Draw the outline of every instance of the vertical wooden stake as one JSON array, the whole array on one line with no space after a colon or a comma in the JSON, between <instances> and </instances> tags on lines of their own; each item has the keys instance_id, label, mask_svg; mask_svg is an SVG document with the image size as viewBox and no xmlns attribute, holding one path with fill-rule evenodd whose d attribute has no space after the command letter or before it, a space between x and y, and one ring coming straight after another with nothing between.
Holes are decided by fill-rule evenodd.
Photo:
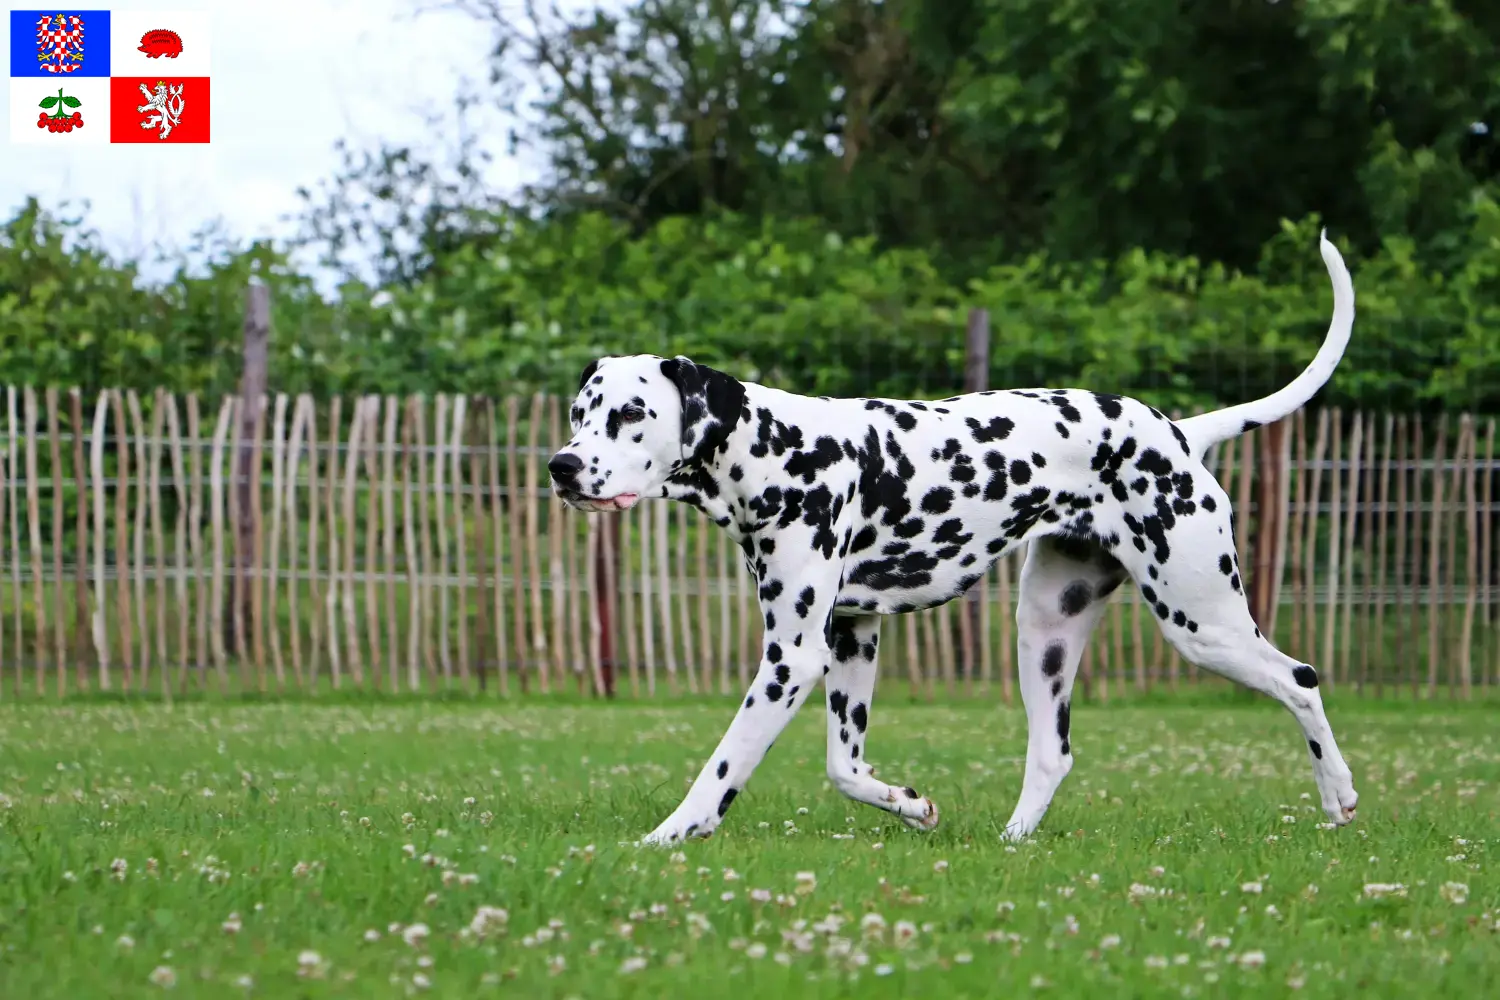
<instances>
[{"instance_id":1,"label":"vertical wooden stake","mask_svg":"<svg viewBox=\"0 0 1500 1000\"><path fill-rule=\"evenodd\" d=\"M1433 462L1432 487L1432 504L1430 513L1427 576L1427 696L1435 698L1441 649L1440 612L1439 603L1441 596L1440 556L1442 544L1443 516L1445 501L1443 486L1448 426L1448 418L1445 412L1440 418Z\"/></svg>"},{"instance_id":2,"label":"vertical wooden stake","mask_svg":"<svg viewBox=\"0 0 1500 1000\"><path fill-rule=\"evenodd\" d=\"M342 428L342 397L335 396L331 402L328 433L327 490L326 504L328 564L324 597L327 635L326 647L329 656L331 684L335 692L342 689L344 659L339 629L341 563L338 518L339 471Z\"/></svg>"},{"instance_id":3,"label":"vertical wooden stake","mask_svg":"<svg viewBox=\"0 0 1500 1000\"><path fill-rule=\"evenodd\" d=\"M517 439L520 423L518 398L511 394L506 401L506 498L509 517L510 565L513 581L515 666L522 694L529 692L530 678L528 667L529 659L527 642L528 630L526 599L522 512L523 491L519 471Z\"/></svg>"},{"instance_id":4,"label":"vertical wooden stake","mask_svg":"<svg viewBox=\"0 0 1500 1000\"><path fill-rule=\"evenodd\" d=\"M111 653L108 631L108 586L106 580L106 490L104 468L104 442L109 412L109 392L101 390L96 401L90 448L90 473L93 498L91 509L93 514L94 600L95 609L92 620L94 645L98 658L99 683L101 690L112 690ZM4 484L0 482L0 512L4 505ZM0 524L4 514L0 513ZM0 629L4 619L0 618Z\"/></svg>"},{"instance_id":5,"label":"vertical wooden stake","mask_svg":"<svg viewBox=\"0 0 1500 1000\"><path fill-rule=\"evenodd\" d=\"M255 489L259 486L258 474L252 476L253 448L258 446L260 435L256 423L262 419L261 401L267 390L270 326L270 289L257 277L253 277L247 288L242 333L242 371L238 394L241 401L236 438L235 502L231 508L236 533L235 598L239 605L234 651L243 663L250 650L245 643L244 629L248 627L258 644L259 634L255 628L258 585L253 575L261 569L254 559L257 552L255 512L261 509ZM262 666L257 654L257 668Z\"/></svg>"},{"instance_id":6,"label":"vertical wooden stake","mask_svg":"<svg viewBox=\"0 0 1500 1000\"><path fill-rule=\"evenodd\" d=\"M550 693L551 683L548 667L547 642L542 595L542 578L540 562L538 462L539 439L543 417L544 396L538 393L532 397L528 426L528 441L525 458L524 493L528 574L531 584L532 651L537 667L540 693ZM559 683L564 683L564 678L558 677Z\"/></svg>"},{"instance_id":7,"label":"vertical wooden stake","mask_svg":"<svg viewBox=\"0 0 1500 1000\"><path fill-rule=\"evenodd\" d=\"M505 599L505 572L508 564L505 555L505 543L506 529L502 514L503 506L499 472L500 464L498 420L498 410L494 398L486 398L487 429L488 479L493 557L493 592L494 638L498 687L501 697L509 697L509 649ZM514 567L511 571L519 573Z\"/></svg>"},{"instance_id":8,"label":"vertical wooden stake","mask_svg":"<svg viewBox=\"0 0 1500 1000\"><path fill-rule=\"evenodd\" d=\"M69 390L69 413L73 436L73 475L77 499L75 531L76 558L74 578L75 588L75 610L73 656L77 684L80 691L88 690L88 661L99 654L92 623L89 549L90 507L89 471L84 459L85 429L80 391L76 387Z\"/></svg>"},{"instance_id":9,"label":"vertical wooden stake","mask_svg":"<svg viewBox=\"0 0 1500 1000\"><path fill-rule=\"evenodd\" d=\"M51 512L53 569L52 594L57 693L60 698L66 696L68 668L67 618L63 589L64 576L63 553L65 534L65 484L61 453L61 432L59 424L59 392L56 386L48 386L45 391L48 433L50 449L53 508Z\"/></svg>"},{"instance_id":10,"label":"vertical wooden stake","mask_svg":"<svg viewBox=\"0 0 1500 1000\"><path fill-rule=\"evenodd\" d=\"M463 458L467 405L467 397L461 394L454 397L450 440L451 472L454 507L454 541L458 599L456 649L460 684L466 691L470 689L471 673L469 648L468 595L469 580L466 538L468 520L466 516L466 488L463 475Z\"/></svg>"},{"instance_id":11,"label":"vertical wooden stake","mask_svg":"<svg viewBox=\"0 0 1500 1000\"><path fill-rule=\"evenodd\" d=\"M389 395L384 398L384 424L382 466L382 544L384 572L386 576L385 607L389 661L389 690L394 693L400 690L399 668L401 644L399 627L396 546L395 489L395 458L398 445L398 424L401 406L400 397Z\"/></svg>"},{"instance_id":12,"label":"vertical wooden stake","mask_svg":"<svg viewBox=\"0 0 1500 1000\"><path fill-rule=\"evenodd\" d=\"M197 394L189 394L187 398L187 433L190 441L189 464L191 481L188 518L190 527L189 545L193 569L195 624L195 659L200 689L207 686L205 673L209 659L209 624L208 570L205 565L203 547L203 447L200 405Z\"/></svg>"},{"instance_id":13,"label":"vertical wooden stake","mask_svg":"<svg viewBox=\"0 0 1500 1000\"><path fill-rule=\"evenodd\" d=\"M191 611L188 586L187 525L190 504L182 437L175 395L165 394L165 421L170 448L170 457L176 501L176 513L174 525L174 556L173 577L178 639L178 691L185 691L188 670L193 658L190 633Z\"/></svg>"},{"instance_id":14,"label":"vertical wooden stake","mask_svg":"<svg viewBox=\"0 0 1500 1000\"><path fill-rule=\"evenodd\" d=\"M324 596L323 580L321 571L319 528L322 506L320 491L321 444L318 430L316 404L310 396L306 396L306 433L308 445L308 479L307 504L309 525L307 551L309 594L308 630L309 636L308 680L310 692L318 694L322 650L324 649L322 615Z\"/></svg>"},{"instance_id":15,"label":"vertical wooden stake","mask_svg":"<svg viewBox=\"0 0 1500 1000\"><path fill-rule=\"evenodd\" d=\"M343 541L341 556L343 571L342 598L343 623L348 644L347 649L351 679L358 689L365 690L366 682L356 608L357 577L356 550L358 524L356 513L356 500L362 436L366 419L366 399L356 395L350 422L348 450L343 467L344 478L342 503Z\"/></svg>"},{"instance_id":16,"label":"vertical wooden stake","mask_svg":"<svg viewBox=\"0 0 1500 1000\"><path fill-rule=\"evenodd\" d=\"M128 525L130 464L130 433L126 420L122 394L117 390L111 390L110 403L116 429L116 456L117 460L115 510L115 551L117 598L119 606L123 679L122 687L127 693L134 688L134 643Z\"/></svg>"},{"instance_id":17,"label":"vertical wooden stake","mask_svg":"<svg viewBox=\"0 0 1500 1000\"><path fill-rule=\"evenodd\" d=\"M1391 520L1391 504L1390 489L1396 442L1395 419L1388 413L1385 417L1384 452L1379 484L1379 508L1376 573L1377 589L1373 639L1383 651L1386 642L1385 621L1386 607L1392 594L1387 585L1388 533ZM1385 666L1382 660L1377 667L1376 678L1376 697L1382 696ZM1399 600L1399 587L1394 590L1394 596ZM1399 516L1406 516L1403 510Z\"/></svg>"},{"instance_id":18,"label":"vertical wooden stake","mask_svg":"<svg viewBox=\"0 0 1500 1000\"><path fill-rule=\"evenodd\" d=\"M15 387L8 385L6 392L8 427L9 431L6 466L9 472L7 484L10 540L13 555L10 566L13 599L12 604L17 655L16 664L16 688L18 692L22 689L25 652L23 621L24 600L22 582L22 567L21 518L18 489L21 477L18 423L17 394ZM127 666L127 681L130 672Z\"/></svg>"},{"instance_id":19,"label":"vertical wooden stake","mask_svg":"<svg viewBox=\"0 0 1500 1000\"><path fill-rule=\"evenodd\" d=\"M426 565L424 557L425 549L420 545L416 531L414 515L414 488L413 461L420 461L416 456L417 428L422 418L419 399L414 397L406 401L406 413L402 434L403 452L402 461L403 533L407 565L408 593L407 687L410 692L420 689L425 599L422 583Z\"/></svg>"},{"instance_id":20,"label":"vertical wooden stake","mask_svg":"<svg viewBox=\"0 0 1500 1000\"><path fill-rule=\"evenodd\" d=\"M369 395L365 400L368 443L364 449L364 463L366 483L365 564L364 576L365 618L372 684L377 691L384 685L384 657L381 651L385 641L382 635L381 623L379 575L380 567L379 553L382 536L381 498L376 488L380 480L379 463L382 440L380 436L381 395ZM391 653L393 671L395 654L393 647Z\"/></svg>"},{"instance_id":21,"label":"vertical wooden stake","mask_svg":"<svg viewBox=\"0 0 1500 1000\"><path fill-rule=\"evenodd\" d=\"M292 422L288 437L287 454L284 469L284 495L278 501L286 510L287 546L289 645L294 677L299 692L306 692L306 675L303 658L301 596L301 551L299 543L300 510L298 500L298 488L302 461L303 443L307 436L310 397L298 396L292 402ZM310 570L317 560L311 559Z\"/></svg>"},{"instance_id":22,"label":"vertical wooden stake","mask_svg":"<svg viewBox=\"0 0 1500 1000\"><path fill-rule=\"evenodd\" d=\"M28 385L24 388L26 451L26 485L33 585L36 657L37 661L35 683L37 695L44 695L50 658L48 650L49 637L47 623L45 579L43 570L39 478L37 455L36 424L40 417L35 389Z\"/></svg>"},{"instance_id":23,"label":"vertical wooden stake","mask_svg":"<svg viewBox=\"0 0 1500 1000\"><path fill-rule=\"evenodd\" d=\"M269 645L278 693L284 693L286 679L279 623L280 562L284 503L286 488L286 421L288 398L285 393L278 393L274 396L271 435L272 469L272 495L269 549L269 564L264 581L266 615L269 623Z\"/></svg>"}]
</instances>

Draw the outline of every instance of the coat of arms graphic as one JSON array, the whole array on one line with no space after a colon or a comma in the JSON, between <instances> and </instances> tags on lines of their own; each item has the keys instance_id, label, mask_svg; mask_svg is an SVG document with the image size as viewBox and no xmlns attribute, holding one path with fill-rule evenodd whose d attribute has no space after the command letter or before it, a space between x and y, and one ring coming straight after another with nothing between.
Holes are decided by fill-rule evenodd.
<instances>
[{"instance_id":1,"label":"coat of arms graphic","mask_svg":"<svg viewBox=\"0 0 1500 1000\"><path fill-rule=\"evenodd\" d=\"M73 72L81 66L84 58L83 50L84 22L81 16L59 14L42 16L37 23L37 59L42 69L52 74L65 74Z\"/></svg>"}]
</instances>

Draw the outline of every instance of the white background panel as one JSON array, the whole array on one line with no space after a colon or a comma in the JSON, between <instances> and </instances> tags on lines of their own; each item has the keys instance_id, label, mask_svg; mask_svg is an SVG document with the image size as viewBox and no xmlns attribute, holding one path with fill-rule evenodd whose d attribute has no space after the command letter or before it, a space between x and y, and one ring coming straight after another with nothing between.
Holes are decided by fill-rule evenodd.
<instances>
[{"instance_id":1,"label":"white background panel","mask_svg":"<svg viewBox=\"0 0 1500 1000\"><path fill-rule=\"evenodd\" d=\"M63 79L50 78L9 78L9 104L10 140L15 143L33 145L67 146L108 144L110 127L109 106L109 79L104 77L80 77ZM53 133L37 126L37 117L44 112L38 102L47 97L56 97L60 88L65 96L77 98L81 103L80 108L68 110L82 115L84 124L68 133ZM56 107L45 110L49 115L56 112Z\"/></svg>"},{"instance_id":2,"label":"white background panel","mask_svg":"<svg viewBox=\"0 0 1500 1000\"><path fill-rule=\"evenodd\" d=\"M111 16L111 73L115 76L209 76L211 59L211 15L201 11L154 11L114 10ZM182 38L183 50L180 56L151 58L138 50L143 35L156 28L174 31Z\"/></svg>"}]
</instances>

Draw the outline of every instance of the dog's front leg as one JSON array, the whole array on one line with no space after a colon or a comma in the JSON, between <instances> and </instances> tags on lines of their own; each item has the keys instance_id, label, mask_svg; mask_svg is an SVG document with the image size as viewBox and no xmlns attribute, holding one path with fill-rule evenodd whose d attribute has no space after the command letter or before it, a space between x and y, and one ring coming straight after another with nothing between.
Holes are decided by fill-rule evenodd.
<instances>
[{"instance_id":1,"label":"dog's front leg","mask_svg":"<svg viewBox=\"0 0 1500 1000\"><path fill-rule=\"evenodd\" d=\"M728 729L676 810L642 841L647 844L666 845L694 837L707 837L714 831L756 768L797 710L812 695L830 660L825 631L838 589L838 568L830 561L831 572L782 578L770 567L762 577L760 600L766 623L762 657L753 683Z\"/></svg>"}]
</instances>

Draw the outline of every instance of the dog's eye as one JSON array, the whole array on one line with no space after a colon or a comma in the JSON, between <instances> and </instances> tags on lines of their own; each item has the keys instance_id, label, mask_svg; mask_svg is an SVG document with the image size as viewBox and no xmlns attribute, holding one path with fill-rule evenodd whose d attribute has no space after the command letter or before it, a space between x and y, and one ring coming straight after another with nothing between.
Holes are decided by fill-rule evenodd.
<instances>
[{"instance_id":1,"label":"dog's eye","mask_svg":"<svg viewBox=\"0 0 1500 1000\"><path fill-rule=\"evenodd\" d=\"M619 411L621 420L626 423L630 423L639 422L645 419L645 412L643 408L634 404L628 404Z\"/></svg>"}]
</instances>

